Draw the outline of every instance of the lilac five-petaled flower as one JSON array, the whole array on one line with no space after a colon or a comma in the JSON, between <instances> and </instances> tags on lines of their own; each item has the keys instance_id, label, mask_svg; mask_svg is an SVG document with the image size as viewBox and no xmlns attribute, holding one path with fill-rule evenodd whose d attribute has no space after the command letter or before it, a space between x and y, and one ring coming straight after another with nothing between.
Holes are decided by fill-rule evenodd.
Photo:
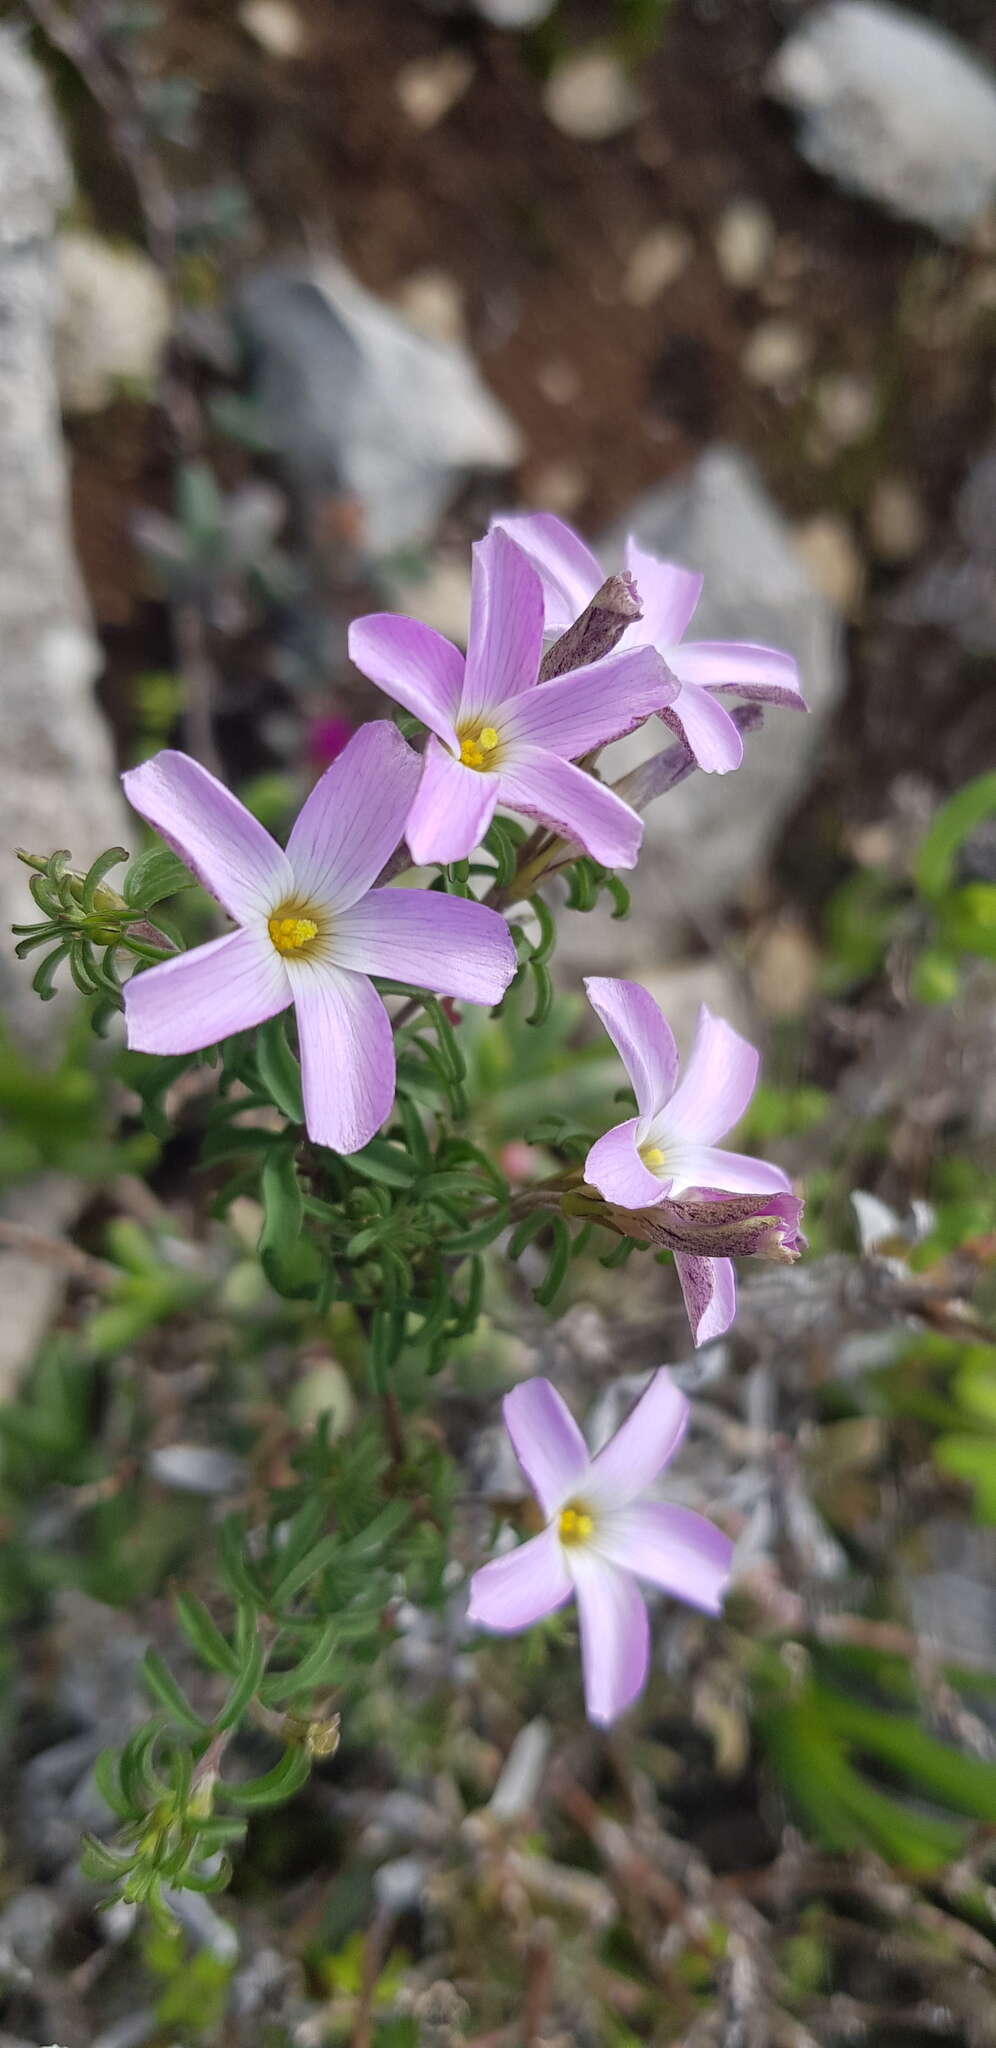
<instances>
[{"instance_id":1,"label":"lilac five-petaled flower","mask_svg":"<svg viewBox=\"0 0 996 2048\"><path fill-rule=\"evenodd\" d=\"M504 920L478 902L432 892L372 887L399 842L421 769L418 759L392 724L379 720L358 731L306 799L284 851L228 790L187 755L167 750L123 776L128 800L179 854L237 923L238 930L132 977L124 993L128 1041L133 1049L160 1054L189 1053L264 1022L294 1003L297 1020L306 1126L312 1139L345 1154L363 1147L391 1111L396 1086L392 1023L369 975L385 976L487 1006L500 999L516 968L516 955Z\"/></svg>"},{"instance_id":2,"label":"lilac five-petaled flower","mask_svg":"<svg viewBox=\"0 0 996 2048\"><path fill-rule=\"evenodd\" d=\"M677 699L660 714L684 740L702 769L723 773L740 766L744 745L739 728L714 695L718 692L805 709L796 662L788 654L758 644L703 641L680 644L697 605L703 583L702 576L653 556L629 537L624 560L638 587L643 616L628 627L619 643L620 652L647 643L654 645L681 686ZM502 516L494 526L510 534L532 559L543 580L547 631L559 634L586 607L604 577L595 556L574 530L552 514Z\"/></svg>"},{"instance_id":3,"label":"lilac five-petaled flower","mask_svg":"<svg viewBox=\"0 0 996 2048\"><path fill-rule=\"evenodd\" d=\"M614 793L574 764L578 758L632 729L675 697L678 685L649 643L611 654L548 683L537 683L544 644L544 591L537 571L508 536L496 530L474 545L469 636L466 658L438 632L415 620L390 614L372 614L353 622L349 635L349 654L361 671L430 728L423 775L405 833L415 862L449 862L469 856L485 834L498 804L542 821L607 866L634 867L644 831L640 817Z\"/></svg>"},{"instance_id":4,"label":"lilac five-petaled flower","mask_svg":"<svg viewBox=\"0 0 996 2048\"><path fill-rule=\"evenodd\" d=\"M790 1183L781 1168L758 1159L719 1148L717 1142L741 1119L755 1091L759 1066L759 1053L724 1021L701 1007L693 1048L681 1083L677 1081L678 1059L674 1037L656 1002L642 986L623 980L591 976L585 983L589 1000L617 1048L637 1097L638 1115L612 1128L592 1146L585 1162L585 1179L608 1200L626 1209L644 1209L677 1199L693 1188L699 1195L790 1193ZM731 1259L675 1253L675 1262L696 1343L721 1335L733 1322L736 1306L735 1274Z\"/></svg>"},{"instance_id":5,"label":"lilac five-petaled flower","mask_svg":"<svg viewBox=\"0 0 996 2048\"><path fill-rule=\"evenodd\" d=\"M646 1606L636 1581L639 1577L711 1615L719 1612L733 1554L731 1541L704 1517L685 1507L643 1497L680 1446L688 1418L688 1403L665 1369L660 1369L612 1440L593 1459L563 1400L544 1377L517 1386L504 1400L505 1421L519 1462L548 1523L542 1533L483 1567L472 1577L469 1619L496 1632L514 1632L530 1626L575 1596L578 1604L586 1709L591 1721L609 1724L635 1699L645 1683L649 1662L649 1628Z\"/></svg>"}]
</instances>

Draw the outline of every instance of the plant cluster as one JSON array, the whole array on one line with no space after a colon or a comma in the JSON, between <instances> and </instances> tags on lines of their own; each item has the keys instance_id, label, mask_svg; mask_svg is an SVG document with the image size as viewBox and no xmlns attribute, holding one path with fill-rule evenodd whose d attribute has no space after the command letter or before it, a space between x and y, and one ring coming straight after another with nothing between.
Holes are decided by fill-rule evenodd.
<instances>
[{"instance_id":1,"label":"plant cluster","mask_svg":"<svg viewBox=\"0 0 996 2048\"><path fill-rule=\"evenodd\" d=\"M222 1888L248 1812L289 1799L336 1742L339 1719L393 1627L401 1596L447 1580L450 1468L425 1426L434 1377L481 1316L492 1250L530 1263L538 1302L553 1303L571 1261L599 1231L610 1262L640 1247L676 1264L696 1342L721 1333L735 1316L734 1257L796 1258L801 1205L781 1169L716 1145L747 1108L757 1080L757 1053L705 1009L683 1079L667 1021L638 984L591 977L588 997L623 1059L637 1112L598 1138L550 1106L539 1130L486 1131L487 1099L468 1100L467 1061L487 1065L487 1025L468 1035L463 1005L501 1012L512 991L529 988L527 1031L549 1015L556 918L549 883L564 878L567 905L590 910L603 888L625 910L617 869L636 865L647 801L696 765L724 773L740 761L743 736L716 691L802 704L793 663L768 648L683 641L701 581L630 546L627 571L606 579L571 529L548 518L500 523L473 550L473 601L467 656L418 622L382 613L354 622L352 657L399 706L399 725L379 719L359 729L312 789L284 846L197 760L167 748L124 775L130 803L165 840L130 862L118 892L108 879L126 854L114 847L81 874L66 852L27 856L37 919L17 932L18 952L42 955L34 984L44 1000L67 968L99 1030L124 1011L128 1076L154 1135L168 1135L177 1102L196 1099L200 1160L224 1217L247 1195L259 1208L258 1265L267 1286L313 1322L346 1313L365 1362L371 1410L344 1450L321 1424L266 1495L221 1529L222 1607L181 1592L175 1617L201 1672L183 1685L156 1649L145 1659L155 1718L101 1766L100 1785L120 1832L87 1848L87 1867L120 1895L166 1915L177 1891ZM698 1515L636 1499L678 1446L687 1405L662 1372L618 1440L591 1465L575 1423L546 1381L520 1387L530 1421L512 1437L549 1521L544 1537L485 1566L475 1582L473 1618L498 1632L528 1625L573 1591L579 1603L586 1696L592 1718L612 1721L645 1683L650 1637L638 1577L716 1613L729 1570L729 1539ZM172 1272L134 1226L119 1225L118 1270L90 1332L99 1356L102 1322L122 1334L211 1302L210 1275ZM633 782L614 788L597 773L601 747L659 713L672 733ZM169 903L195 877L228 915L229 929L190 947ZM278 1747L278 1761L247 1779L231 1745L249 1729ZM549 1170L510 1176L509 1143L539 1140Z\"/></svg>"}]
</instances>

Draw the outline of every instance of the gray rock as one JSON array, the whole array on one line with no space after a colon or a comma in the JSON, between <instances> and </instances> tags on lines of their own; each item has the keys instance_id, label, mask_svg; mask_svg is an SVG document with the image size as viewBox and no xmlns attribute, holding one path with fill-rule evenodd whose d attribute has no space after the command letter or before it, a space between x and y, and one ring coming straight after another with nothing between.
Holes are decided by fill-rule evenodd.
<instances>
[{"instance_id":1,"label":"gray rock","mask_svg":"<svg viewBox=\"0 0 996 2048\"><path fill-rule=\"evenodd\" d=\"M920 1534L924 1568L911 1574L906 1582L913 1624L935 1654L971 1665L996 1661L996 1530L968 1526L963 1520L933 1519Z\"/></svg>"},{"instance_id":2,"label":"gray rock","mask_svg":"<svg viewBox=\"0 0 996 2048\"><path fill-rule=\"evenodd\" d=\"M783 821L804 793L819 756L823 732L844 685L841 622L814 586L781 516L750 463L733 448L713 446L685 479L653 491L637 502L604 544L604 559L613 560L629 530L655 553L703 572L706 585L688 637L756 641L789 650L799 662L810 715L766 706L763 729L748 736L742 767L724 777L697 772L649 807L641 860L632 879L633 915L620 923L602 911L563 920L557 961L574 972L597 958L600 973L640 969L641 979L667 963L683 927L704 928L737 903L773 845ZM615 780L667 741L662 725L652 719L641 731L607 750L600 765L606 779Z\"/></svg>"},{"instance_id":3,"label":"gray rock","mask_svg":"<svg viewBox=\"0 0 996 2048\"><path fill-rule=\"evenodd\" d=\"M82 861L127 835L125 815L114 775L109 738L91 692L100 659L72 550L65 457L61 439L53 353L55 298L53 239L55 214L69 196L69 169L44 83L19 36L0 29L0 639L4 651L0 683L0 753L4 766L0 800L0 926L29 921L32 908L24 871L6 852L17 845L46 853L65 845ZM36 1346L62 1285L58 1269L8 1254L0 1255L0 1393L9 1386ZM60 1002L44 1007L30 988L31 972L6 945L0 949L0 1004L6 1024L25 1045L45 1053L61 1037ZM40 1193L23 1217L41 1232L62 1229L68 1210L63 1186L49 1205Z\"/></svg>"},{"instance_id":4,"label":"gray rock","mask_svg":"<svg viewBox=\"0 0 996 2048\"><path fill-rule=\"evenodd\" d=\"M60 234L56 248L59 285L59 311L56 338L56 368L62 407L68 413L90 414L103 410L121 390L147 395L155 383L172 320L168 293L156 266L139 250L115 247L97 236L76 231Z\"/></svg>"},{"instance_id":5,"label":"gray rock","mask_svg":"<svg viewBox=\"0 0 996 2048\"><path fill-rule=\"evenodd\" d=\"M996 440L975 461L959 493L950 542L937 557L905 581L894 602L894 615L900 624L929 625L955 637L970 655L991 656L996 650L996 564L992 540L996 515Z\"/></svg>"},{"instance_id":6,"label":"gray rock","mask_svg":"<svg viewBox=\"0 0 996 2048\"><path fill-rule=\"evenodd\" d=\"M352 497L362 513L364 545L375 557L428 540L459 481L472 472L510 469L521 453L517 428L483 384L471 357L461 346L428 339L359 284L339 262L329 259L312 264L261 271L243 287L238 308L258 397L272 439L308 507L330 493Z\"/></svg>"},{"instance_id":7,"label":"gray rock","mask_svg":"<svg viewBox=\"0 0 996 2048\"><path fill-rule=\"evenodd\" d=\"M476 12L493 25L504 28L519 29L531 28L546 19L553 10L556 0L473 0Z\"/></svg>"},{"instance_id":8,"label":"gray rock","mask_svg":"<svg viewBox=\"0 0 996 2048\"><path fill-rule=\"evenodd\" d=\"M996 201L996 79L951 36L907 11L867 0L830 0L811 9L780 50L768 74L768 89L801 116L800 146L807 160L848 187L956 242L967 239Z\"/></svg>"}]
</instances>

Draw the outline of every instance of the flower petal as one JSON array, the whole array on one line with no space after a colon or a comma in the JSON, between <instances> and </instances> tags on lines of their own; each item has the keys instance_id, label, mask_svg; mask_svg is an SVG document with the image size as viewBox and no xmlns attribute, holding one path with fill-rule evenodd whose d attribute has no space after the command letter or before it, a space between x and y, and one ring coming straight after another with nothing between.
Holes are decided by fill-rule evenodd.
<instances>
[{"instance_id":1,"label":"flower petal","mask_svg":"<svg viewBox=\"0 0 996 2048\"><path fill-rule=\"evenodd\" d=\"M197 762L181 752L166 749L121 777L128 800L195 874L238 923L266 916L289 892L294 877L285 853L231 792Z\"/></svg>"},{"instance_id":2,"label":"flower petal","mask_svg":"<svg viewBox=\"0 0 996 2048\"><path fill-rule=\"evenodd\" d=\"M540 1377L521 1382L503 1400L503 1416L515 1453L545 1515L552 1518L587 1479L590 1461L585 1439L561 1397L547 1379Z\"/></svg>"},{"instance_id":3,"label":"flower petal","mask_svg":"<svg viewBox=\"0 0 996 2048\"><path fill-rule=\"evenodd\" d=\"M745 699L770 702L806 710L797 663L789 654L756 643L689 642L666 653L669 663L680 680L710 689L734 692Z\"/></svg>"},{"instance_id":4,"label":"flower petal","mask_svg":"<svg viewBox=\"0 0 996 2048\"><path fill-rule=\"evenodd\" d=\"M674 1597L713 1615L719 1613L728 1580L734 1547L730 1539L705 1517L681 1505L644 1501L626 1507L600 1521L596 1540L598 1553L624 1570L648 1580Z\"/></svg>"},{"instance_id":5,"label":"flower petal","mask_svg":"<svg viewBox=\"0 0 996 2048\"><path fill-rule=\"evenodd\" d=\"M422 777L407 821L406 836L413 860L418 865L459 860L470 856L487 831L499 799L500 783L498 775L467 768L433 737L426 747Z\"/></svg>"},{"instance_id":6,"label":"flower petal","mask_svg":"<svg viewBox=\"0 0 996 2048\"><path fill-rule=\"evenodd\" d=\"M643 1163L638 1148L643 1118L633 1118L612 1128L596 1141L587 1154L584 1170L585 1181L607 1200L627 1209L643 1209L661 1201L669 1183L662 1183Z\"/></svg>"},{"instance_id":7,"label":"flower petal","mask_svg":"<svg viewBox=\"0 0 996 2048\"><path fill-rule=\"evenodd\" d=\"M643 614L642 619L629 629L628 646L637 639L650 642L665 654L680 641L691 620L700 596L704 579L702 575L661 559L642 548L634 537L629 536L625 552L626 565L635 580Z\"/></svg>"},{"instance_id":8,"label":"flower petal","mask_svg":"<svg viewBox=\"0 0 996 2048\"><path fill-rule=\"evenodd\" d=\"M294 824L286 849L294 874L295 894L305 901L344 911L368 891L401 840L420 779L422 761L390 721L380 720L362 725L315 785Z\"/></svg>"},{"instance_id":9,"label":"flower petal","mask_svg":"<svg viewBox=\"0 0 996 2048\"><path fill-rule=\"evenodd\" d=\"M599 1725L609 1725L635 1700L645 1683L649 1666L650 1639L647 1611L636 1580L586 1546L574 1546L566 1557L578 1601L586 1710L589 1719Z\"/></svg>"},{"instance_id":10,"label":"flower petal","mask_svg":"<svg viewBox=\"0 0 996 2048\"><path fill-rule=\"evenodd\" d=\"M751 1100L757 1081L760 1054L724 1020L713 1016L704 1004L700 1009L694 1044L685 1072L662 1117L657 1120L663 1133L693 1140L698 1145L711 1146L738 1122Z\"/></svg>"},{"instance_id":11,"label":"flower petal","mask_svg":"<svg viewBox=\"0 0 996 2048\"><path fill-rule=\"evenodd\" d=\"M602 1509L624 1508L649 1487L675 1455L686 1431L689 1411L688 1401L664 1367L653 1374L648 1386L608 1444L593 1459L584 1498Z\"/></svg>"},{"instance_id":12,"label":"flower petal","mask_svg":"<svg viewBox=\"0 0 996 2048\"><path fill-rule=\"evenodd\" d=\"M476 718L536 683L543 647L543 589L536 569L506 533L496 528L473 546L471 607L465 679L460 706L460 722Z\"/></svg>"},{"instance_id":13,"label":"flower petal","mask_svg":"<svg viewBox=\"0 0 996 2048\"><path fill-rule=\"evenodd\" d=\"M609 867L631 868L636 865L643 834L643 820L608 788L576 766L539 747L518 743L500 770L501 802L512 810L536 818L571 842L576 842L597 861Z\"/></svg>"},{"instance_id":14,"label":"flower petal","mask_svg":"<svg viewBox=\"0 0 996 2048\"><path fill-rule=\"evenodd\" d=\"M596 558L578 534L553 514L538 513L527 515L500 515L490 523L508 534L529 557L540 576L544 594L546 631L560 634L580 616L603 582L603 572Z\"/></svg>"},{"instance_id":15,"label":"flower petal","mask_svg":"<svg viewBox=\"0 0 996 2048\"><path fill-rule=\"evenodd\" d=\"M415 619L386 613L366 615L352 622L348 635L348 653L355 666L390 697L416 716L445 741L453 742L455 721L464 679L464 659L456 647L435 630Z\"/></svg>"},{"instance_id":16,"label":"flower petal","mask_svg":"<svg viewBox=\"0 0 996 2048\"><path fill-rule=\"evenodd\" d=\"M677 694L676 683L655 649L649 645L611 654L530 690L495 710L494 721L503 739L540 746L565 759L573 759L627 733L655 712L663 711Z\"/></svg>"},{"instance_id":17,"label":"flower petal","mask_svg":"<svg viewBox=\"0 0 996 2048\"><path fill-rule=\"evenodd\" d=\"M736 1281L732 1262L726 1258L704 1258L675 1252L674 1260L694 1341L699 1346L723 1334L733 1322L736 1312Z\"/></svg>"},{"instance_id":18,"label":"flower petal","mask_svg":"<svg viewBox=\"0 0 996 2048\"><path fill-rule=\"evenodd\" d=\"M287 958L287 966L297 1017L306 1126L310 1139L345 1155L357 1151L370 1140L391 1111L395 1088L395 1055L391 1024L381 998L366 977L331 965Z\"/></svg>"},{"instance_id":19,"label":"flower petal","mask_svg":"<svg viewBox=\"0 0 996 2048\"><path fill-rule=\"evenodd\" d=\"M132 977L123 991L129 1049L162 1055L181 1054L209 1047L236 1033L262 1023L290 1005L291 991L285 965L265 933L243 929L171 958Z\"/></svg>"},{"instance_id":20,"label":"flower petal","mask_svg":"<svg viewBox=\"0 0 996 2048\"><path fill-rule=\"evenodd\" d=\"M556 1529L551 1526L514 1550L489 1562L471 1578L468 1621L497 1632L512 1632L529 1627L562 1605L574 1591Z\"/></svg>"},{"instance_id":21,"label":"flower petal","mask_svg":"<svg viewBox=\"0 0 996 2048\"><path fill-rule=\"evenodd\" d=\"M700 768L706 772L727 773L741 766L744 750L743 737L739 728L724 707L705 690L683 681L677 700L662 713L665 722L690 748Z\"/></svg>"},{"instance_id":22,"label":"flower petal","mask_svg":"<svg viewBox=\"0 0 996 2048\"><path fill-rule=\"evenodd\" d=\"M366 973L383 975L463 1000L490 1005L500 1000L516 971L517 957L506 922L496 912L475 901L425 890L388 888L374 890L335 920L331 950L337 965Z\"/></svg>"},{"instance_id":23,"label":"flower petal","mask_svg":"<svg viewBox=\"0 0 996 2048\"><path fill-rule=\"evenodd\" d=\"M674 1037L657 1003L645 988L632 981L590 975L584 983L588 999L620 1055L634 1089L641 1116L651 1116L672 1096L679 1060Z\"/></svg>"},{"instance_id":24,"label":"flower petal","mask_svg":"<svg viewBox=\"0 0 996 2048\"><path fill-rule=\"evenodd\" d=\"M676 1176L670 1192L675 1198L688 1186L726 1193L759 1193L778 1192L791 1193L791 1185L787 1175L776 1164L710 1146L694 1146L682 1155L682 1177Z\"/></svg>"}]
</instances>

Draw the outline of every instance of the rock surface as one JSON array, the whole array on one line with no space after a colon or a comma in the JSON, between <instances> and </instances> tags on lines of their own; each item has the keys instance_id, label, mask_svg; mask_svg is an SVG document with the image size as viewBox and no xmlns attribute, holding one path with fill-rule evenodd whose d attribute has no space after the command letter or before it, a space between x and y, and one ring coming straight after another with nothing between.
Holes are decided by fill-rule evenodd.
<instances>
[{"instance_id":1,"label":"rock surface","mask_svg":"<svg viewBox=\"0 0 996 2048\"><path fill-rule=\"evenodd\" d=\"M509 469L520 455L517 427L482 382L472 358L462 346L430 340L362 287L340 263L329 259L308 265L262 270L244 286L237 312L247 343L257 396L275 445L303 499L314 513L330 495L353 499L361 516L363 545L374 557L427 541L456 486L468 474Z\"/></svg>"},{"instance_id":2,"label":"rock surface","mask_svg":"<svg viewBox=\"0 0 996 2048\"><path fill-rule=\"evenodd\" d=\"M543 21L552 13L556 0L473 0L476 12L494 26L513 29L524 29L536 26Z\"/></svg>"},{"instance_id":3,"label":"rock surface","mask_svg":"<svg viewBox=\"0 0 996 2048\"><path fill-rule=\"evenodd\" d=\"M53 236L55 214L68 198L70 173L42 78L18 37L6 30L0 32L0 630L4 662L0 684L0 843L5 851L0 872L0 924L28 921L31 907L24 871L5 850L18 846L48 852L63 845L84 860L128 834L114 773L109 739L91 692L100 660L73 554L69 528L66 466L59 427L53 345L55 290ZM4 1253L0 1258L0 1396L39 1341L60 1283L54 1268ZM6 1026L31 1049L52 1049L60 1034L59 1005L42 1006L30 986L30 972L5 946L0 951L0 1001ZM6 1209L41 1231L61 1228L72 1196L61 1181Z\"/></svg>"},{"instance_id":4,"label":"rock surface","mask_svg":"<svg viewBox=\"0 0 996 2048\"><path fill-rule=\"evenodd\" d=\"M634 122L640 112L640 101L626 69L619 58L607 49L592 48L566 56L554 69L544 90L543 103L549 119L563 133L580 141L598 143L617 135Z\"/></svg>"},{"instance_id":5,"label":"rock surface","mask_svg":"<svg viewBox=\"0 0 996 2048\"><path fill-rule=\"evenodd\" d=\"M804 792L815 765L826 721L844 689L841 621L813 584L785 523L751 465L734 449L716 446L707 451L685 480L659 488L637 502L600 551L608 562L617 556L628 530L655 553L703 572L706 584L688 638L759 641L793 652L800 665L810 715L767 706L763 729L748 736L743 765L725 777L696 772L648 810L643 854L631 882L633 911L628 921L614 922L602 911L563 919L557 958L573 972L597 959L600 972L640 971L641 979L673 958L683 926L700 927L737 904L776 839L782 821ZM600 764L607 779L614 779L667 742L663 727L654 719L637 734L607 750Z\"/></svg>"},{"instance_id":6,"label":"rock surface","mask_svg":"<svg viewBox=\"0 0 996 2048\"><path fill-rule=\"evenodd\" d=\"M993 534L996 517L996 439L978 456L958 494L949 542L938 555L904 583L894 606L895 615L902 624L934 626L947 636L954 636L969 655L989 657L996 651L996 561L993 550Z\"/></svg>"},{"instance_id":7,"label":"rock surface","mask_svg":"<svg viewBox=\"0 0 996 2048\"><path fill-rule=\"evenodd\" d=\"M170 329L171 315L168 293L156 268L140 250L116 248L92 233L68 232L59 236L56 246L59 304L56 338L56 369L61 404L68 414L87 414L102 411L122 388L145 395L153 387Z\"/></svg>"},{"instance_id":8,"label":"rock surface","mask_svg":"<svg viewBox=\"0 0 996 2048\"><path fill-rule=\"evenodd\" d=\"M800 146L808 162L893 212L957 241L966 240L996 202L996 79L954 38L908 11L867 0L831 0L810 10L779 52L768 74L769 90L801 116Z\"/></svg>"}]
</instances>

